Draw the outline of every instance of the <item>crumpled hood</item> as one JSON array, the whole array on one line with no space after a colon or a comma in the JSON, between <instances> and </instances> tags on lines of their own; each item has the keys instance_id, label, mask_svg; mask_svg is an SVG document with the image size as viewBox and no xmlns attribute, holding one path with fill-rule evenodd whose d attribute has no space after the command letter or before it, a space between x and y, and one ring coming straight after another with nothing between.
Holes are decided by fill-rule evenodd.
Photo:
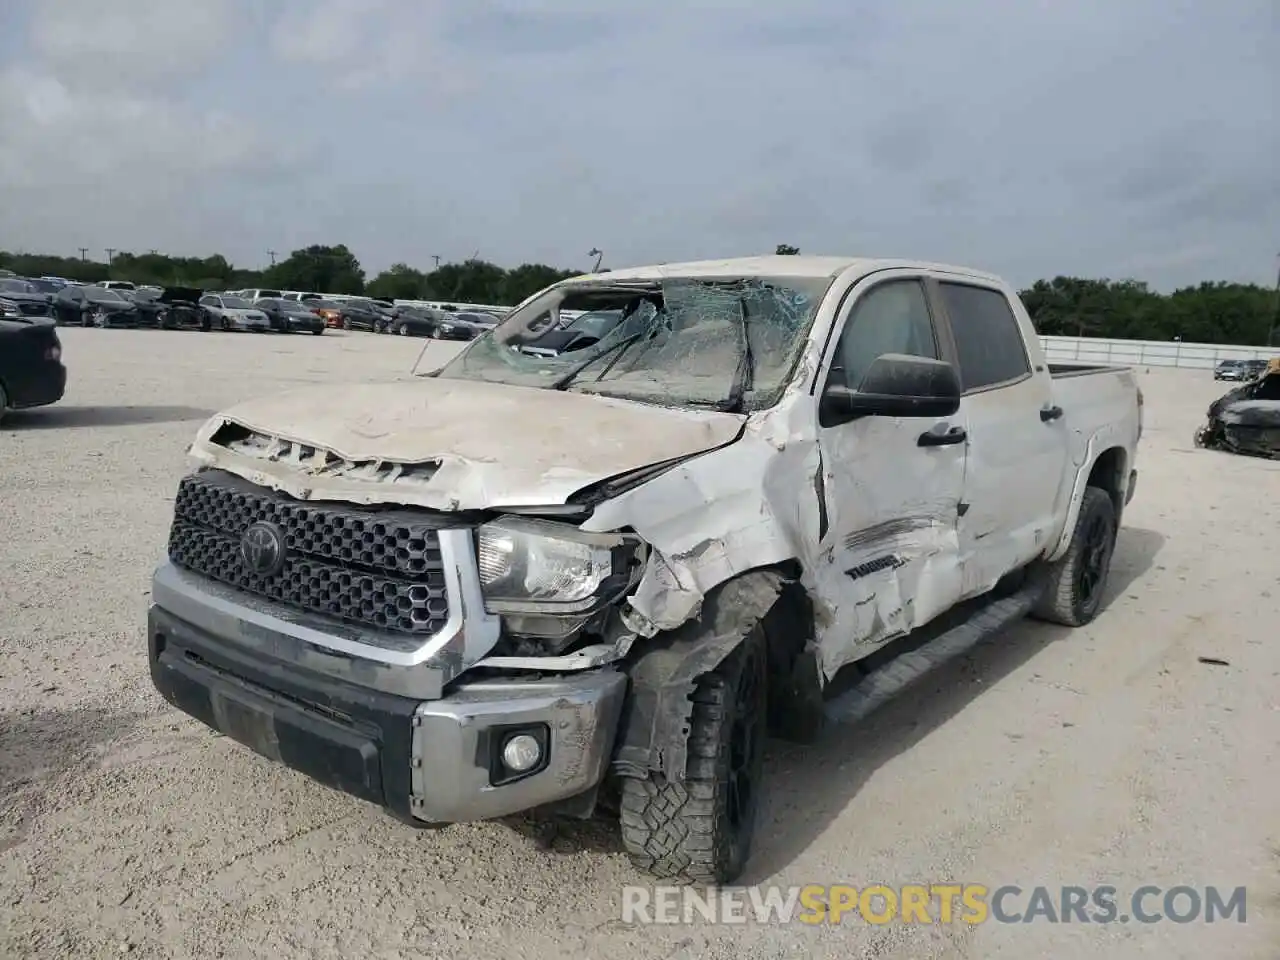
<instances>
[{"instance_id":1,"label":"crumpled hood","mask_svg":"<svg viewBox=\"0 0 1280 960\"><path fill-rule=\"evenodd\" d=\"M361 503L406 503L447 510L559 505L584 486L658 463L697 454L729 443L738 437L746 416L710 411L683 411L586 394L451 379L421 378L403 383L336 385L304 389L241 404L211 418L201 429L190 451L197 460L304 499L335 499Z\"/></svg>"}]
</instances>

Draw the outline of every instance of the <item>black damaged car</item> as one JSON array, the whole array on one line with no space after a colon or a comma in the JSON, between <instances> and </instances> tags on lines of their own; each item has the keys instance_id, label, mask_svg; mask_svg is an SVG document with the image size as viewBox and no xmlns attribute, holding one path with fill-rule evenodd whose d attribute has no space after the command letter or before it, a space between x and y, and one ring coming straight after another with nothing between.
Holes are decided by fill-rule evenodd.
<instances>
[{"instance_id":1,"label":"black damaged car","mask_svg":"<svg viewBox=\"0 0 1280 960\"><path fill-rule=\"evenodd\" d=\"M161 325L163 329L171 330L182 329L197 329L208 332L212 326L212 320L208 312L202 309L199 302L204 293L202 289L176 286L164 288L156 299L166 307L166 313Z\"/></svg>"},{"instance_id":2,"label":"black damaged car","mask_svg":"<svg viewBox=\"0 0 1280 960\"><path fill-rule=\"evenodd\" d=\"M285 333L300 331L320 335L324 333L326 323L317 312L304 303L280 298L263 298L255 301L253 306L267 315L270 327L273 331Z\"/></svg>"},{"instance_id":3,"label":"black damaged car","mask_svg":"<svg viewBox=\"0 0 1280 960\"><path fill-rule=\"evenodd\" d=\"M49 405L58 402L64 394L66 382L66 370L61 360L61 346L55 326L49 319L20 316L13 301L6 299L0 302L0 419L9 410Z\"/></svg>"},{"instance_id":4,"label":"black damaged car","mask_svg":"<svg viewBox=\"0 0 1280 960\"><path fill-rule=\"evenodd\" d=\"M42 290L33 282L22 278L12 277L10 278L0 278L0 297L14 304L22 317L46 319L52 316L51 296Z\"/></svg>"},{"instance_id":5,"label":"black damaged car","mask_svg":"<svg viewBox=\"0 0 1280 960\"><path fill-rule=\"evenodd\" d=\"M83 286L68 286L54 296L54 309L57 322L66 325L109 327L137 327L139 312L137 306L118 291L91 285Z\"/></svg>"}]
</instances>

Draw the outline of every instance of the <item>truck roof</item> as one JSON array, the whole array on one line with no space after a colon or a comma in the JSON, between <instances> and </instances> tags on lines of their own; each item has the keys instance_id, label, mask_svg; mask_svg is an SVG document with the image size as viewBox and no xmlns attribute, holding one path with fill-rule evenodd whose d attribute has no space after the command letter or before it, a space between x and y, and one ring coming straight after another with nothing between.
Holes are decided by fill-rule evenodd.
<instances>
[{"instance_id":1,"label":"truck roof","mask_svg":"<svg viewBox=\"0 0 1280 960\"><path fill-rule=\"evenodd\" d=\"M999 282L1000 278L995 275L965 267L914 260L807 255L768 255L762 256L685 262L627 268L575 278L581 280L588 276L601 279L634 280L659 279L667 275L696 276L712 276L833 277L851 268L856 268L865 273L886 269L903 268L928 269Z\"/></svg>"}]
</instances>

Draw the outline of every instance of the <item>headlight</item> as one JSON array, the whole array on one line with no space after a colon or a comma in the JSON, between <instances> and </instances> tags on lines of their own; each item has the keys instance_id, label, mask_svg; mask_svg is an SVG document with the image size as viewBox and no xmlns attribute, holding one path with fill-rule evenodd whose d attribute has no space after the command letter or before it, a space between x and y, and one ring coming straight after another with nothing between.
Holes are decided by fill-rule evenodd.
<instances>
[{"instance_id":1,"label":"headlight","mask_svg":"<svg viewBox=\"0 0 1280 960\"><path fill-rule=\"evenodd\" d=\"M621 535L584 533L571 525L532 519L506 517L479 527L477 534L478 567L486 608L492 613L525 613L579 615L592 611L617 596L633 582L641 566L641 542Z\"/></svg>"}]
</instances>

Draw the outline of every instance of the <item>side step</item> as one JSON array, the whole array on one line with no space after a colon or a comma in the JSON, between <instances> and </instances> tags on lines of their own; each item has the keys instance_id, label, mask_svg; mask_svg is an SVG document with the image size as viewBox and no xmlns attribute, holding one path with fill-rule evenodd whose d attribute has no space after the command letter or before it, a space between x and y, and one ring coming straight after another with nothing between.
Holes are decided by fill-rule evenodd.
<instances>
[{"instance_id":1,"label":"side step","mask_svg":"<svg viewBox=\"0 0 1280 960\"><path fill-rule=\"evenodd\" d=\"M1036 582L1003 599L994 601L967 620L911 651L902 654L869 673L849 689L838 694L825 704L824 711L828 723L850 724L863 719L925 675L1027 615L1044 589L1042 582Z\"/></svg>"}]
</instances>

